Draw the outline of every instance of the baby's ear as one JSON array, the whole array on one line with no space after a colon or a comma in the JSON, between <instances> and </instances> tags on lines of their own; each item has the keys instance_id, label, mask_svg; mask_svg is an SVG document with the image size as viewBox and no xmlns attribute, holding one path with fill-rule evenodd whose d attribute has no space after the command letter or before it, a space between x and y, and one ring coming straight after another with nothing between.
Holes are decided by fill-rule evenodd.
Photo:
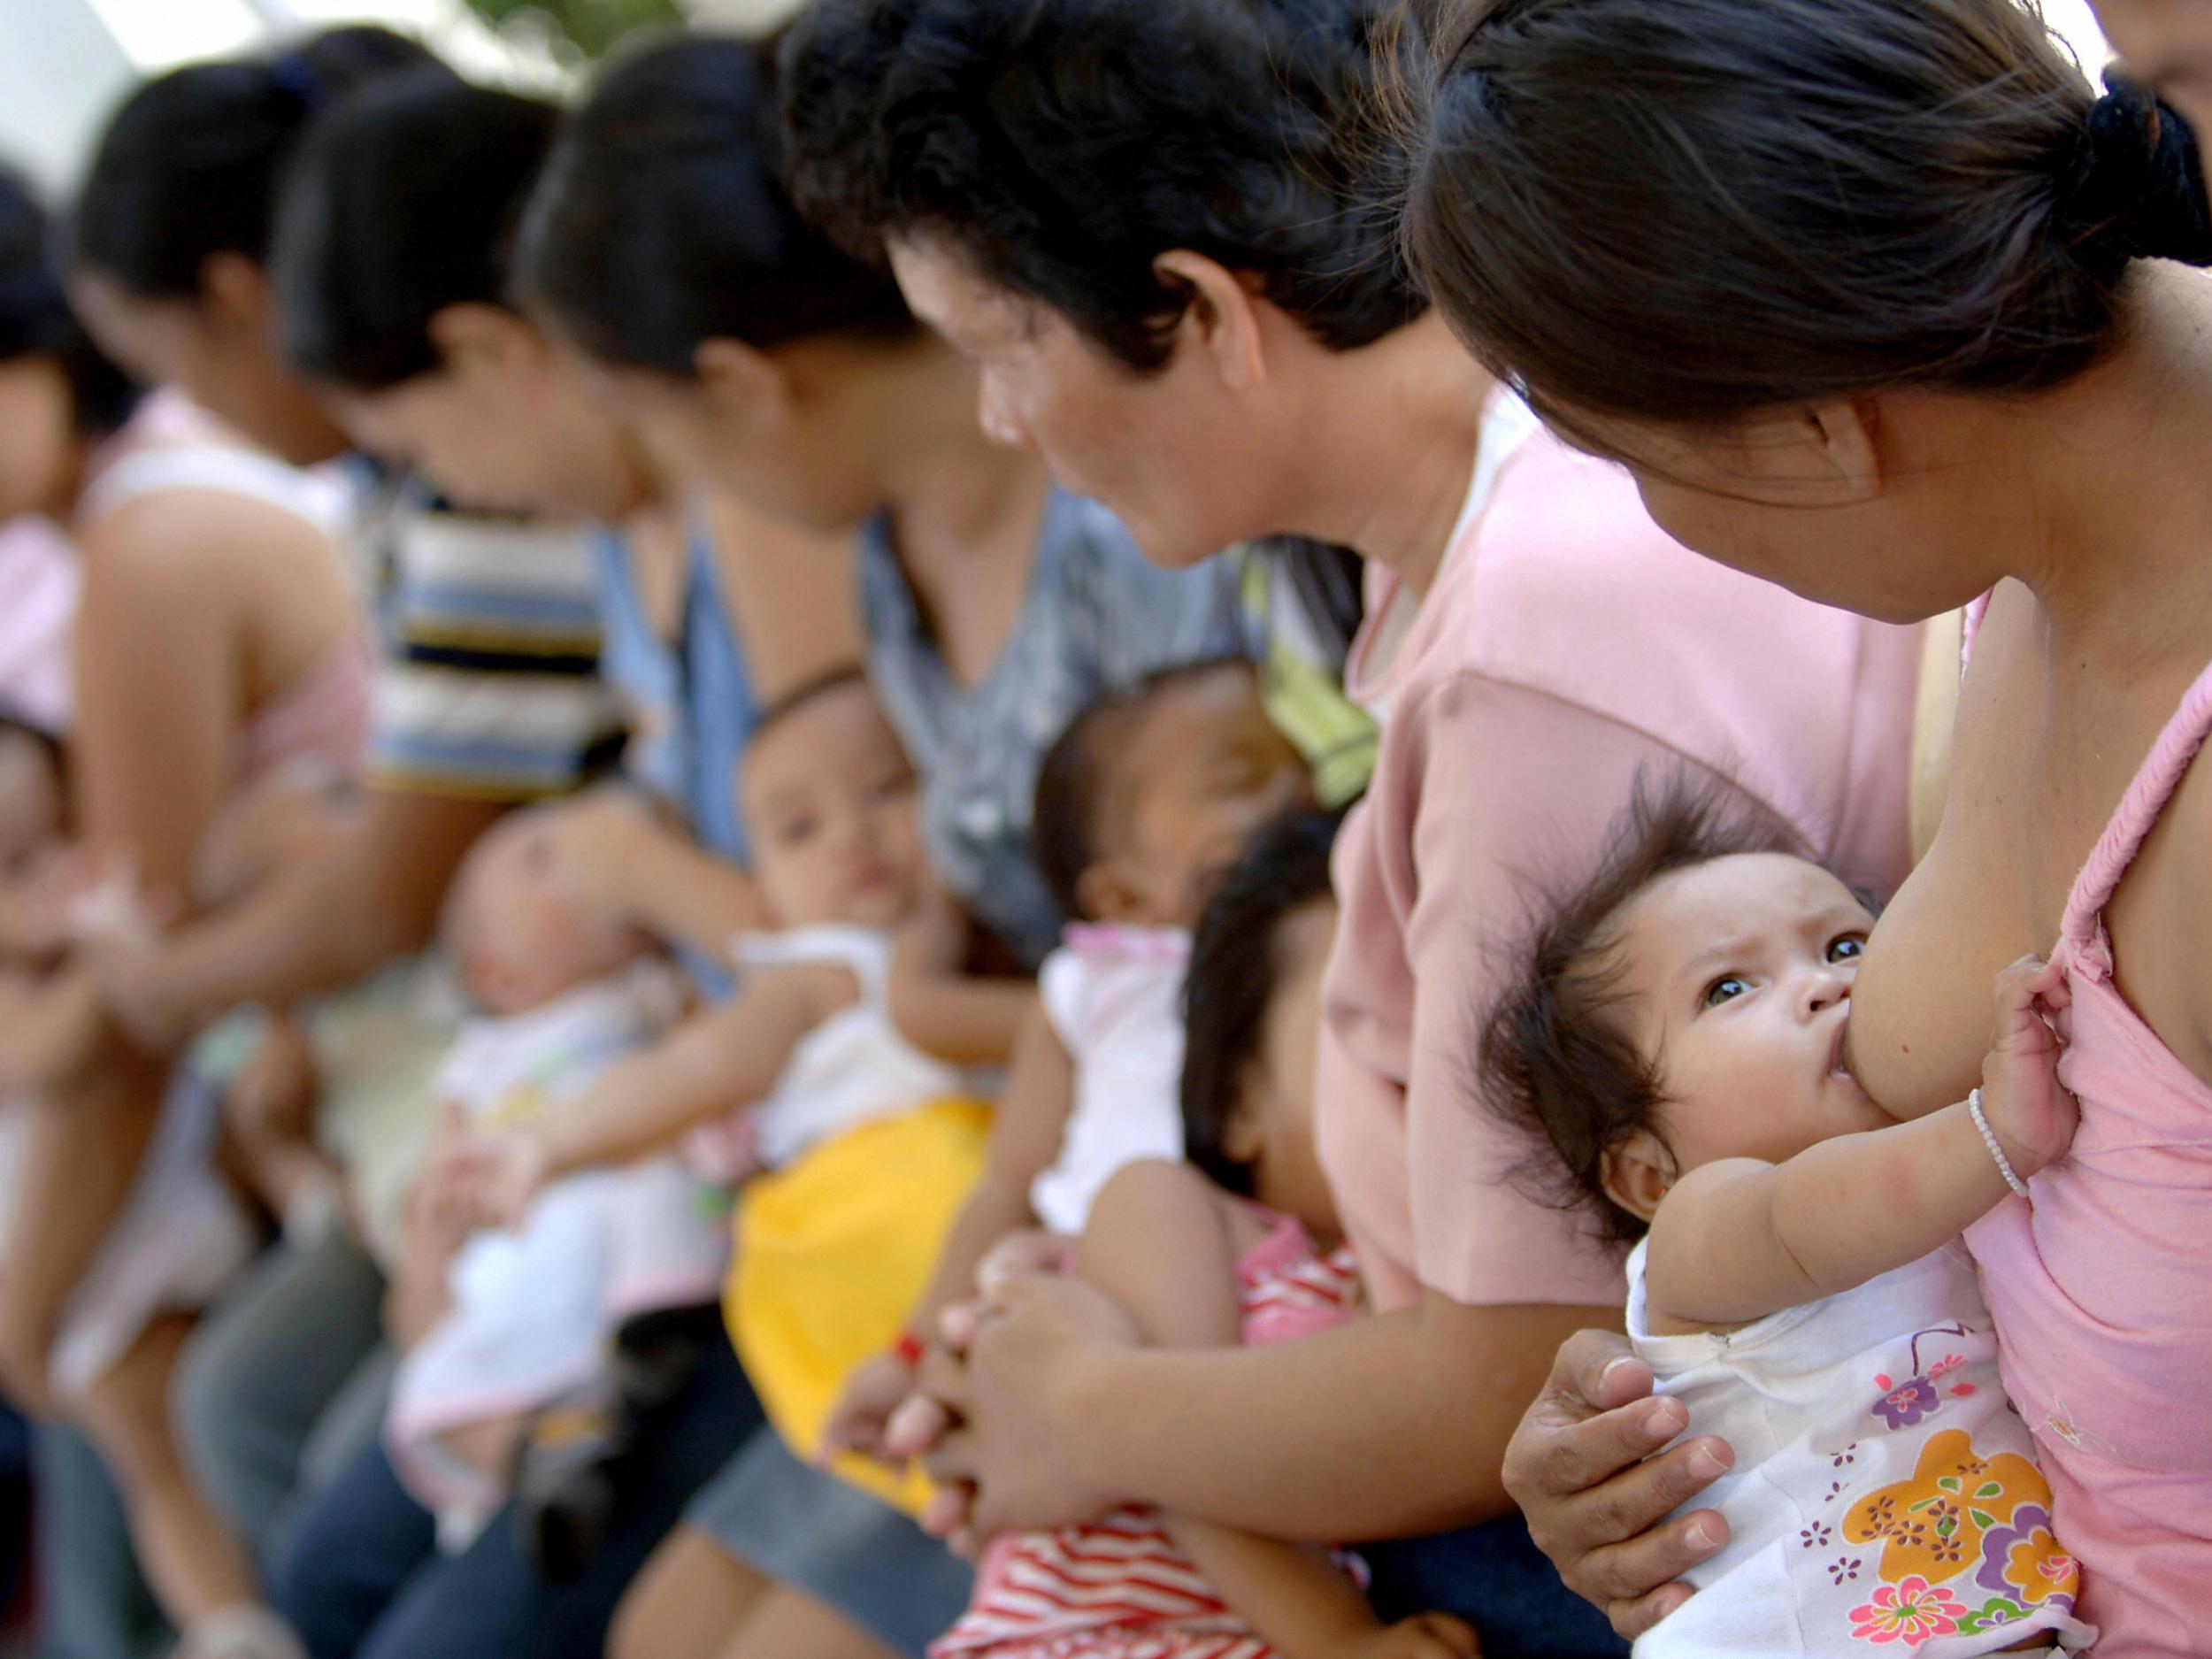
<instances>
[{"instance_id":1,"label":"baby's ear","mask_svg":"<svg viewBox=\"0 0 2212 1659\"><path fill-rule=\"evenodd\" d=\"M1144 890L1118 858L1108 857L1097 860L1084 870L1077 883L1076 895L1084 917L1104 925L1142 925L1153 919Z\"/></svg>"},{"instance_id":2,"label":"baby's ear","mask_svg":"<svg viewBox=\"0 0 2212 1659\"><path fill-rule=\"evenodd\" d=\"M1618 1207L1648 1223L1676 1179L1674 1159L1663 1141L1653 1131L1639 1129L1603 1154L1601 1165L1601 1184L1607 1197Z\"/></svg>"}]
</instances>

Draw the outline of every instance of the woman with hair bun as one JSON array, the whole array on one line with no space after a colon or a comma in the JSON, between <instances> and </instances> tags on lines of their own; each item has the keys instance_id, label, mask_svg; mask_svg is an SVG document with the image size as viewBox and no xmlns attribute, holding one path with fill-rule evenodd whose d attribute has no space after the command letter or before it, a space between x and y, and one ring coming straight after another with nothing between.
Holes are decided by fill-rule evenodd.
<instances>
[{"instance_id":1,"label":"woman with hair bun","mask_svg":"<svg viewBox=\"0 0 2212 1659\"><path fill-rule=\"evenodd\" d=\"M142 83L121 103L102 134L69 224L71 301L108 351L148 384L172 384L263 447L299 465L330 460L349 446L310 387L284 365L275 348L266 266L278 182L297 144L319 116L352 90L386 73L437 65L426 48L383 28L359 26L330 29L267 57L193 63Z\"/></svg>"},{"instance_id":2,"label":"woman with hair bun","mask_svg":"<svg viewBox=\"0 0 2212 1659\"><path fill-rule=\"evenodd\" d=\"M1935 843L1874 933L1854 994L1847 1062L1891 1114L1917 1117L1965 1094L1980 1067L1985 987L2006 962L2054 951L2071 995L2061 1078L2082 1104L2073 1151L1968 1233L1996 1320L2006 1386L2036 1436L2102 1651L2137 1657L2201 1653L2212 1606L2212 980L2202 971L2202 918L2212 910L2212 769L2191 766L2212 712L2212 232L2197 149L2181 113L2123 78L2098 98L2028 6L1993 0L1503 0L1447 52L1411 188L1409 240L1430 290L1459 334L1564 431L1627 465L1659 523L1705 555L1833 604L1900 621L1971 608L1948 795ZM1695 1428L1611 1336L1571 1341L1508 1456L1507 1480L1568 1580L1634 1633L1679 1605L1726 1531L1710 1510L1665 1517L1720 1473L1730 1452L1708 1436L1640 1461Z\"/></svg>"}]
</instances>

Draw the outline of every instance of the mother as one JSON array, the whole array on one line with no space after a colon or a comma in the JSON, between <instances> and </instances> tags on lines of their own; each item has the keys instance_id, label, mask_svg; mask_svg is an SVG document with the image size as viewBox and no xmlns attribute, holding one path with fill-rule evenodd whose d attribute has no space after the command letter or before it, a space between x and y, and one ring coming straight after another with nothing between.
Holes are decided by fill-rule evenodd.
<instances>
[{"instance_id":1,"label":"mother","mask_svg":"<svg viewBox=\"0 0 2212 1659\"><path fill-rule=\"evenodd\" d=\"M2062 1530L2087 1571L2083 1609L2126 1655L2199 1652L2212 1605L2212 1286L2203 1220L2212 1193L2212 991L2198 942L2212 893L2212 776L2188 767L2212 718L2212 284L2155 258L2212 262L2212 237L2185 126L2139 91L2093 97L2032 15L2008 0L1513 0L1491 9L1448 60L1412 194L1411 239L1439 304L1489 361L1525 383L1557 425L1627 463L1656 519L1694 549L1805 595L1889 619L1923 618L1990 595L1962 693L1947 813L1934 847L1884 919L1858 983L1850 1056L1867 1088L1901 1116L1959 1099L1975 1080L1991 976L2023 951L2057 952L2074 987L2066 1079L2084 1106L2074 1155L1970 1232L2003 1344L2007 1387L2039 1437ZM1508 1480L1569 1580L1639 1631L1686 1594L1669 1584L1724 1535L1709 1514L1631 1539L1701 1484L1690 1463L1726 1455L1709 1440L1636 1465L1683 1427L1679 1407L1623 1402L1648 1380L1603 1340L1569 1345L1509 1457Z\"/></svg>"}]
</instances>

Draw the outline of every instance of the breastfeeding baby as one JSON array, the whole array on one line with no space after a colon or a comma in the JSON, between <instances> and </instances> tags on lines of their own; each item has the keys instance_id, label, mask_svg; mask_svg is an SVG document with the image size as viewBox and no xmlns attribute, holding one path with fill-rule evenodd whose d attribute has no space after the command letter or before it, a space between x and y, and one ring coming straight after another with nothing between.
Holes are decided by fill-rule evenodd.
<instances>
[{"instance_id":1,"label":"breastfeeding baby","mask_svg":"<svg viewBox=\"0 0 2212 1659\"><path fill-rule=\"evenodd\" d=\"M385 1433L395 1467L415 1496L436 1515L443 1548L463 1548L508 1499L515 1465L532 1423L551 1409L596 1406L608 1387L609 1343L626 1321L657 1310L711 1302L725 1256L720 1210L710 1186L672 1155L623 1165L579 1169L536 1193L509 1230L475 1230L432 1179L422 1182L410 1205L387 1317L406 1353L396 1379ZM457 874L443 928L444 947L472 1009L431 1085L454 1138L518 1131L574 1103L618 1060L649 1046L679 1019L685 1002L680 978L645 939L580 911L555 880L548 841L566 807L552 804L509 816L478 841Z\"/></svg>"},{"instance_id":2,"label":"breastfeeding baby","mask_svg":"<svg viewBox=\"0 0 2212 1659\"><path fill-rule=\"evenodd\" d=\"M1996 1206L2024 1202L2026 1179L2069 1149L2078 1110L2055 1077L2060 1044L2049 1020L2067 996L2061 976L2032 958L2001 975L1982 1087L1969 1099L1909 1123L1890 1118L1858 1086L1841 1062L1854 977L1874 918L1840 879L1793 853L1788 835L1680 787L1641 793L1595 878L1551 907L1486 1033L1481 1061L1502 1102L1542 1145L1518 1176L1561 1204L1582 1207L1629 1252L1627 1332L1663 1392L1681 1398L1701 1431L1726 1437L1738 1464L1700 1500L1727 1518L1730 1542L1689 1577L1698 1593L1635 1644L1639 1656L1859 1653L1885 1647L1935 1659L2003 1651L2078 1650L2095 1632L2073 1616L2079 1571L2055 1534L2030 1432L2003 1396L1991 1320L1959 1233Z\"/></svg>"},{"instance_id":3,"label":"breastfeeding baby","mask_svg":"<svg viewBox=\"0 0 2212 1659\"><path fill-rule=\"evenodd\" d=\"M426 1185L447 1210L485 1226L521 1227L528 1239L547 1203L584 1171L612 1172L648 1156L681 1155L687 1167L723 1185L780 1171L833 1140L866 1148L869 1131L966 1094L962 1073L912 1047L891 1022L885 987L898 929L918 913L927 891L913 770L865 680L856 672L835 674L795 694L764 716L752 736L735 785L767 928L732 941L736 988L727 1001L689 1012L662 1036L530 1112L479 1116L435 1156ZM809 1323L800 1346L836 1352L853 1341L850 1363L888 1340L892 1327L867 1330L869 1286L817 1295L790 1317ZM898 1249L933 1260L943 1233L902 1198L909 1184L958 1182L958 1171L860 1167L855 1175L895 1194L893 1225L927 1231L922 1242L886 1241L871 1267L895 1275ZM727 1306L749 1371L780 1429L806 1445L819 1425L795 1399L805 1390L746 1347L734 1289ZM541 915L499 964L475 962L471 977L536 975L565 944L566 932ZM610 972L634 946L611 935L599 941L595 971ZM531 906L550 906L555 898L523 871L513 880ZM674 1202L670 1215L697 1216L697 1205Z\"/></svg>"},{"instance_id":4,"label":"breastfeeding baby","mask_svg":"<svg viewBox=\"0 0 2212 1659\"><path fill-rule=\"evenodd\" d=\"M889 1416L910 1392L916 1363L941 1310L972 1295L985 1258L1010 1236L1040 1226L1068 1239L1082 1233L1097 1194L1123 1166L1140 1159L1179 1159L1184 1138L1176 1099L1185 1050L1181 999L1192 933L1220 876L1255 827L1313 799L1310 775L1294 747L1270 723L1250 663L1222 659L1165 670L1096 700L1071 723L1040 764L1033 831L1037 862L1070 924L1039 975L1039 1008L1021 1031L991 1133L985 1168L896 1343L855 1371L828 1423L830 1448L879 1455Z\"/></svg>"},{"instance_id":5,"label":"breastfeeding baby","mask_svg":"<svg viewBox=\"0 0 2212 1659\"><path fill-rule=\"evenodd\" d=\"M1113 1296L1152 1347L1217 1348L1300 1340L1358 1317L1362 1287L1312 1142L1313 1060L1318 1035L1320 983L1337 922L1328 870L1335 818L1308 810L1263 826L1223 879L1191 945L1179 1138L1189 1162L1134 1161L1097 1192L1071 1270ZM1320 1550L1144 1509L1123 1509L1087 1525L1001 1536L985 1551L969 1612L931 1650L932 1659L1465 1659L1478 1650L1471 1630L1440 1614L1385 1624L1372 1609L1349 1565Z\"/></svg>"}]
</instances>

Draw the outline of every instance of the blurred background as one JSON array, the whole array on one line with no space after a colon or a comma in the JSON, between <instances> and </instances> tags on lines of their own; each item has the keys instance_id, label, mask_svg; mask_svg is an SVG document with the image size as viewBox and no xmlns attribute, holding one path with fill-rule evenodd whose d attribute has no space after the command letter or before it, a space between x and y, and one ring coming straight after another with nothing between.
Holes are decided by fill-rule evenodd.
<instances>
[{"instance_id":1,"label":"blurred background","mask_svg":"<svg viewBox=\"0 0 2212 1659\"><path fill-rule=\"evenodd\" d=\"M797 10L803 0L7 0L9 49L0 56L0 155L31 171L50 191L65 188L111 104L136 75L333 21L373 18L414 28L457 64L539 81L570 73L631 29L685 17L706 25L748 30L771 28ZM2044 12L2093 70L2108 56L2085 0L2045 0Z\"/></svg>"},{"instance_id":2,"label":"blurred background","mask_svg":"<svg viewBox=\"0 0 2212 1659\"><path fill-rule=\"evenodd\" d=\"M537 82L571 73L631 30L687 18L703 25L749 31L771 28L799 9L802 0L6 0L8 50L0 55L0 156L27 170L51 192L65 189L112 103L138 76L199 58L237 51L259 41L339 21L375 19L415 31L457 65Z\"/></svg>"}]
</instances>

